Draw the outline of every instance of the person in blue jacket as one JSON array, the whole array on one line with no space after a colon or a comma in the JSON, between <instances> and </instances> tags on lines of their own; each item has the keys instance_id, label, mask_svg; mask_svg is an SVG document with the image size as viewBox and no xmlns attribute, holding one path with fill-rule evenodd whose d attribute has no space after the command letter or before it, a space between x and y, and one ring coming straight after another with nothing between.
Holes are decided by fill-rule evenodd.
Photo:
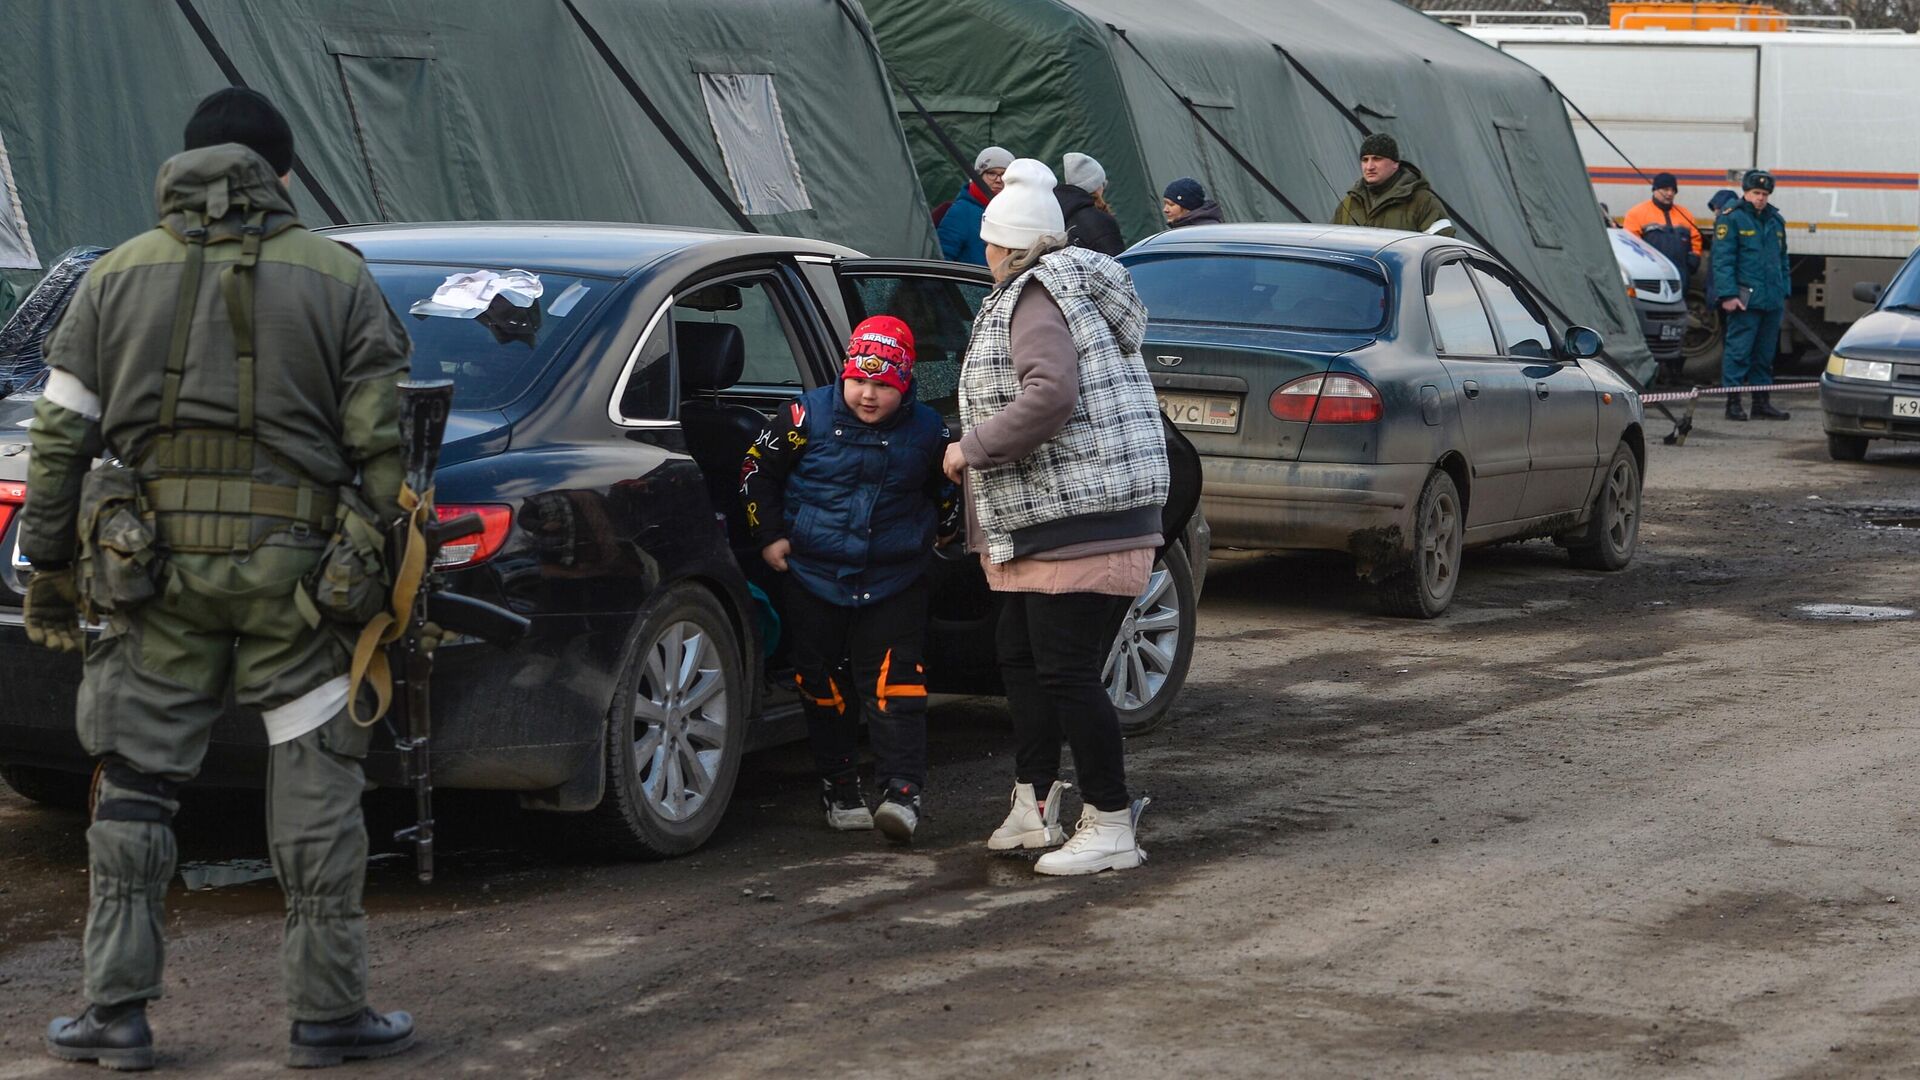
<instances>
[{"instance_id":1,"label":"person in blue jacket","mask_svg":"<svg viewBox=\"0 0 1920 1080\"><path fill-rule=\"evenodd\" d=\"M1005 169L1014 159L1010 152L998 146L990 146L978 152L973 169L981 183L969 180L946 208L939 220L937 233L944 257L949 260L987 266L985 245L978 235L986 204L1002 189Z\"/></svg>"},{"instance_id":2,"label":"person in blue jacket","mask_svg":"<svg viewBox=\"0 0 1920 1080\"><path fill-rule=\"evenodd\" d=\"M1763 169L1748 170L1743 180L1744 197L1716 220L1712 253L1713 290L1724 312L1723 386L1770 386L1781 326L1791 283L1784 216L1769 201L1775 186L1774 177ZM1769 391L1755 390L1751 416L1762 419L1787 420L1790 412L1771 406ZM1725 414L1729 420L1748 420L1737 393L1728 395Z\"/></svg>"},{"instance_id":3,"label":"person in blue jacket","mask_svg":"<svg viewBox=\"0 0 1920 1080\"><path fill-rule=\"evenodd\" d=\"M810 391L787 405L761 433L743 460L741 487L751 538L768 565L785 576L782 614L801 691L828 824L842 830L877 828L894 841L909 843L916 829L927 771L925 649L928 609L927 571L934 547L957 531L961 504L941 465L950 431L936 410L913 399L914 340L908 325L891 316L874 316L855 327L839 382ZM875 756L880 803L871 811L858 783L855 710L864 713Z\"/></svg>"}]
</instances>

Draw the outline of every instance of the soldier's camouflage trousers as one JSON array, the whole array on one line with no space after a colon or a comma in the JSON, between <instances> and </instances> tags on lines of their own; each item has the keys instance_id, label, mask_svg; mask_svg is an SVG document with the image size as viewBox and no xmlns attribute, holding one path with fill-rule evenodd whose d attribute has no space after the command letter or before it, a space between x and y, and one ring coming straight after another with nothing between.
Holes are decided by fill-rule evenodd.
<instances>
[{"instance_id":1,"label":"soldier's camouflage trousers","mask_svg":"<svg viewBox=\"0 0 1920 1080\"><path fill-rule=\"evenodd\" d=\"M87 656L78 709L79 736L87 752L105 759L90 831L91 897L85 936L86 996L101 1005L160 997L162 987L164 894L176 868L174 785L196 775L228 692L242 706L260 709L274 744L268 761L268 827L272 865L288 899L281 967L292 1020L331 1021L365 1007L366 941L362 901L367 843L360 803L364 782L361 764L371 738L344 715L347 651L333 631L309 629L292 600L292 591L318 558L318 551L267 546L241 561L225 555L173 555L156 596L131 613L117 615Z\"/></svg>"}]
</instances>

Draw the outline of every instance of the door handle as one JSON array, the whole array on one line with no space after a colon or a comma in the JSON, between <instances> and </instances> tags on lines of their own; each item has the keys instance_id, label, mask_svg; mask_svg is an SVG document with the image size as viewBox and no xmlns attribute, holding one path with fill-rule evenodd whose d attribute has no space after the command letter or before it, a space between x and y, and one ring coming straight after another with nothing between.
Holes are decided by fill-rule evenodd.
<instances>
[{"instance_id":1,"label":"door handle","mask_svg":"<svg viewBox=\"0 0 1920 1080\"><path fill-rule=\"evenodd\" d=\"M1545 399L1549 397L1550 393L1548 386L1545 382L1536 382L1536 396L1541 399Z\"/></svg>"},{"instance_id":2,"label":"door handle","mask_svg":"<svg viewBox=\"0 0 1920 1080\"><path fill-rule=\"evenodd\" d=\"M1464 395L1469 399L1473 399L1479 397L1480 389L1478 383L1472 380L1465 380L1462 385Z\"/></svg>"}]
</instances>

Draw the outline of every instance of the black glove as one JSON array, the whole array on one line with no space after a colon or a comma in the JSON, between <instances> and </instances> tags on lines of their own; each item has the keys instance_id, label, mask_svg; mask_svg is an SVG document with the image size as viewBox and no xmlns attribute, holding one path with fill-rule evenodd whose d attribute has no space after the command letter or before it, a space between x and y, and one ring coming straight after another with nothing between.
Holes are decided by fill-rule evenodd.
<instances>
[{"instance_id":1,"label":"black glove","mask_svg":"<svg viewBox=\"0 0 1920 1080\"><path fill-rule=\"evenodd\" d=\"M79 622L77 591L74 572L71 567L36 571L28 582L24 612L24 626L30 642L61 652L82 652L83 638Z\"/></svg>"}]
</instances>

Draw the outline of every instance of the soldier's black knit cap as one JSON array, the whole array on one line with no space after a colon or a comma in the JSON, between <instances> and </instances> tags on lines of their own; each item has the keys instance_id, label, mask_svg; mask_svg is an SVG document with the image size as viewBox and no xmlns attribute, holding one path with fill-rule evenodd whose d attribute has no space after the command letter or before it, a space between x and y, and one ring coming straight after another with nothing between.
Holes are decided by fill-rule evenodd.
<instances>
[{"instance_id":1,"label":"soldier's black knit cap","mask_svg":"<svg viewBox=\"0 0 1920 1080\"><path fill-rule=\"evenodd\" d=\"M210 94L199 103L184 130L184 149L191 150L228 143L239 143L260 154L279 176L291 171L294 157L293 135L287 121L269 99L253 89L229 87Z\"/></svg>"},{"instance_id":2,"label":"soldier's black knit cap","mask_svg":"<svg viewBox=\"0 0 1920 1080\"><path fill-rule=\"evenodd\" d=\"M1392 136L1385 133L1376 132L1368 135L1362 142L1359 153L1361 157L1374 156L1385 158L1397 162L1401 160L1397 142Z\"/></svg>"}]
</instances>

